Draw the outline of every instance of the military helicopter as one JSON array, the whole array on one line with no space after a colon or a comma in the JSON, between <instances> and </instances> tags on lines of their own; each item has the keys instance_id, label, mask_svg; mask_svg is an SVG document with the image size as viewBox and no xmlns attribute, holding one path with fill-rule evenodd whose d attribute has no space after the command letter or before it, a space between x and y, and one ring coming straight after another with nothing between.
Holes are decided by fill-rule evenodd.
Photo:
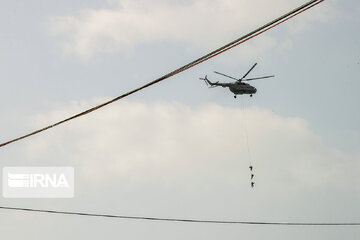
<instances>
[{"instance_id":1,"label":"military helicopter","mask_svg":"<svg viewBox=\"0 0 360 240\"><path fill-rule=\"evenodd\" d=\"M249 78L245 79L248 74L254 69L257 64L256 62L250 69L242 78L238 79L216 71L214 71L214 73L236 80L235 82L227 83L219 83L219 81L215 82L211 82L207 77L207 75L206 74L205 78L200 78L200 80L204 80L207 85L210 85L210 88L215 87L221 86L222 87L228 87L230 91L234 93L234 98L236 98L236 95L249 94L250 94L250 97L257 92L256 88L246 83L243 83L243 81L249 81L268 78L274 77L274 75L261 77L253 78Z\"/></svg>"}]
</instances>

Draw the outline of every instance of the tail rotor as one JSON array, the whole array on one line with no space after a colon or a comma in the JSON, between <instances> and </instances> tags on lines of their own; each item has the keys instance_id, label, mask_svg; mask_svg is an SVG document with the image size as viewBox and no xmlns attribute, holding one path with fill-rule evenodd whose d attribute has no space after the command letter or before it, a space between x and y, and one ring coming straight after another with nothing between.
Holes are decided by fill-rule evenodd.
<instances>
[{"instance_id":1,"label":"tail rotor","mask_svg":"<svg viewBox=\"0 0 360 240\"><path fill-rule=\"evenodd\" d=\"M211 83L207 77L207 76L206 74L205 78L199 78L199 79L204 81L208 87L209 88L213 88L218 86L214 85L214 83L212 83ZM218 82L215 83L216 85Z\"/></svg>"},{"instance_id":2,"label":"tail rotor","mask_svg":"<svg viewBox=\"0 0 360 240\"><path fill-rule=\"evenodd\" d=\"M207 76L206 74L205 78L199 78L199 79L204 81L205 82L207 86L209 86L208 79L207 80Z\"/></svg>"}]
</instances>

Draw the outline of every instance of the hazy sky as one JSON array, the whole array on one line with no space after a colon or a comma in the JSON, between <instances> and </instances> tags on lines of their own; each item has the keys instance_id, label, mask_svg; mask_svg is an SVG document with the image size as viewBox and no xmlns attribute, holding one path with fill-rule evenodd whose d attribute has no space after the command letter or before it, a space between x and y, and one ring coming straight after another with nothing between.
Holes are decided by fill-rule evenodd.
<instances>
[{"instance_id":1,"label":"hazy sky","mask_svg":"<svg viewBox=\"0 0 360 240\"><path fill-rule=\"evenodd\" d=\"M353 0L344 1L326 0L321 4L247 43L183 73L96 112L25 140L0 149L1 166L71 166L75 168L75 199L7 199L0 197L0 205L127 215L248 221L351 222L360 222L360 113L359 109L360 69L360 2ZM153 80L234 39L302 4L305 0L237 0L176 0L38 1L5 1L0 10L0 109L0 142L5 141L62 119ZM0 210L1 236L8 239L116 239L237 239L359 239L360 227L306 227L221 225L151 222L14 212ZM275 75L275 78L251 82L258 90L253 98L246 96L235 99L227 89L219 88L209 89L198 78L207 74L211 80L228 81L212 72L219 71L239 78L256 62L257 66L249 76ZM250 188L249 157L254 167L255 189ZM246 143L246 131L249 142L249 152Z\"/></svg>"}]
</instances>

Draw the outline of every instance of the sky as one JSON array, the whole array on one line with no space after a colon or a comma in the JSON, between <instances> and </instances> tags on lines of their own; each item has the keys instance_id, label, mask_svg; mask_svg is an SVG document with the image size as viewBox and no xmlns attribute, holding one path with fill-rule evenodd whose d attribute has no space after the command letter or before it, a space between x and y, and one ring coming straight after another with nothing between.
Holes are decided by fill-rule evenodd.
<instances>
[{"instance_id":1,"label":"sky","mask_svg":"<svg viewBox=\"0 0 360 240\"><path fill-rule=\"evenodd\" d=\"M13 199L0 197L0 206L24 207L110 214L173 218L213 219L235 221L354 222L360 222L360 128L359 95L357 91L360 87L360 36L357 30L360 23L360 3L356 1L325 0L324 2L252 40L189 70L88 115L0 149L1 167L20 166L72 166L75 171L75 197L70 199ZM0 143L55 122L110 99L155 79L241 36L305 2L298 0L237 0L132 0L24 1L5 1L0 10L0 109ZM219 225L155 222L41 214L0 210L1 236L13 239L85 239L114 238L139 239L238 239L242 237L249 239L359 239L359 227L318 227ZM250 82L259 91L251 98L245 95L234 100L232 92L222 88L209 88L198 78L206 76L212 81L230 81L212 72L217 71L240 78L255 62L259 63L248 77L271 75L276 77ZM255 188L250 187L249 161L254 166Z\"/></svg>"}]
</instances>

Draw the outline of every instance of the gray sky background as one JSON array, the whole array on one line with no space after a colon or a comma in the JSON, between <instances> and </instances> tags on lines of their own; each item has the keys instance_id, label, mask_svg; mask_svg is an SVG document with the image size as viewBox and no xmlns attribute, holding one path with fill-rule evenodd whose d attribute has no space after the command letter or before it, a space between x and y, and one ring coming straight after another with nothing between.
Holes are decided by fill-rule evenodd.
<instances>
[{"instance_id":1,"label":"gray sky background","mask_svg":"<svg viewBox=\"0 0 360 240\"><path fill-rule=\"evenodd\" d=\"M23 141L3 147L0 152L1 166L74 166L76 179L75 199L0 199L1 205L132 215L184 218L262 221L360 222L360 151L359 103L360 51L358 27L360 23L360 3L354 0L345 1L327 0L321 4L247 43L185 72L103 109ZM0 107L2 111L0 122L0 142L5 141L62 119L148 82L244 34L303 3L299 0L249 1L197 0L180 1L176 0L46 1L5 1L0 10ZM152 239L237 239L242 236L251 239L359 239L359 227L300 227L221 225L149 222L0 211L1 236L13 239L97 239L101 238ZM253 98L244 96L235 100L230 92L221 88L208 89L198 78L207 74L211 80L228 81L212 73L218 71L241 77L255 61L259 63L250 76L277 75L272 79L251 82L259 90ZM246 145L245 124L248 133L251 158L254 167L256 187L250 189L249 157ZM241 110L241 100L245 106L245 111Z\"/></svg>"}]
</instances>

